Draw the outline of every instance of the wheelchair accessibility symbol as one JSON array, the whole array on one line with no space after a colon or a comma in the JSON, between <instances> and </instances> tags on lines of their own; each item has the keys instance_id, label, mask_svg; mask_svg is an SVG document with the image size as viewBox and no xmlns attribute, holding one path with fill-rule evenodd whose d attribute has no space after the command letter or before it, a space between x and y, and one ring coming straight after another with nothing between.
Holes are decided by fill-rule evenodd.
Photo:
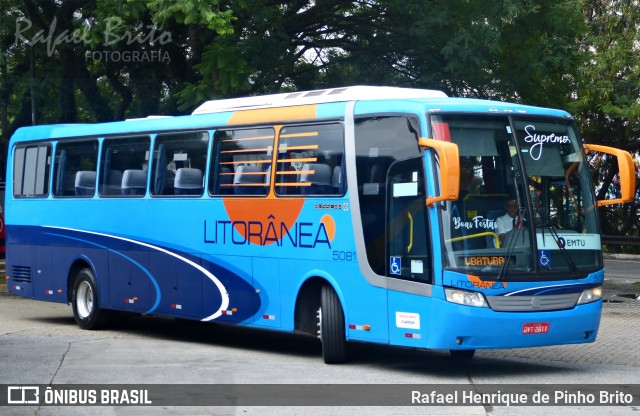
<instances>
[{"instance_id":1,"label":"wheelchair accessibility symbol","mask_svg":"<svg viewBox=\"0 0 640 416\"><path fill-rule=\"evenodd\" d=\"M401 275L401 257L390 256L390 273L393 275Z\"/></svg>"},{"instance_id":2,"label":"wheelchair accessibility symbol","mask_svg":"<svg viewBox=\"0 0 640 416\"><path fill-rule=\"evenodd\" d=\"M539 265L542 267L546 268L551 269L551 267L550 250L538 250L539 256Z\"/></svg>"}]
</instances>

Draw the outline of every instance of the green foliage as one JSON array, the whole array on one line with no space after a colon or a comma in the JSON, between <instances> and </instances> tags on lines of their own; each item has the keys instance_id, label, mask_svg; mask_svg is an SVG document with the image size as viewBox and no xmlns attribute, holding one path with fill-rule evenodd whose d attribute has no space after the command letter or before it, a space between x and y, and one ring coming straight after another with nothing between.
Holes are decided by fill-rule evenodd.
<instances>
[{"instance_id":1,"label":"green foliage","mask_svg":"<svg viewBox=\"0 0 640 416\"><path fill-rule=\"evenodd\" d=\"M579 41L578 45L586 56L577 70L575 99L567 106L577 117L585 142L617 147L628 150L640 161L640 105L637 100L640 95L640 63L638 56L640 41L639 27L640 17L640 4L635 1L621 1L587 0L583 8L587 29ZM620 206L613 206L600 209L602 229L605 234L624 235L639 235L640 220L638 216L638 199L634 202ZM592 164L594 181L603 198L606 190L615 187L617 167L613 160L607 159ZM636 179L636 196L640 181Z\"/></svg>"},{"instance_id":2,"label":"green foliage","mask_svg":"<svg viewBox=\"0 0 640 416\"><path fill-rule=\"evenodd\" d=\"M35 44L37 78L47 79L43 85L31 79L28 71L29 47L19 41L11 46L17 74L28 82L12 81L11 87L17 94L12 102L22 108L20 96L30 95L29 88L34 85L43 98L38 104L40 122L120 119L129 116L144 116L146 112L164 108L187 111L205 99L285 90L368 83L440 88L454 95L518 100L549 105L563 105L571 93L580 50L573 44L585 30L579 2L504 0L496 2L470 2L466 0L430 1L420 0L296 1L278 2L267 0L246 1L164 0L100 0L93 2L70 1L62 3L41 1L15 2L5 0L4 29L22 15L34 25L24 36L32 38L40 30L48 33L54 18L57 23L53 38L64 33L77 33L83 40L77 44ZM168 54L170 61L154 62L86 59L86 51L107 51L123 53L152 53L154 48ZM8 27L1 39L11 45L13 28ZM66 91L45 86L49 82L63 86L68 79ZM81 73L70 80L68 74ZM78 98L86 105L80 108Z\"/></svg>"},{"instance_id":3,"label":"green foliage","mask_svg":"<svg viewBox=\"0 0 640 416\"><path fill-rule=\"evenodd\" d=\"M237 45L231 45L213 44L206 48L202 61L193 67L201 74L207 74L199 82L187 83L182 91L176 94L180 104L179 109L183 111L187 111L207 100L217 97L231 96L240 92L248 92L250 88L249 79L250 72L240 50Z\"/></svg>"},{"instance_id":4,"label":"green foliage","mask_svg":"<svg viewBox=\"0 0 640 416\"><path fill-rule=\"evenodd\" d=\"M580 42L587 56L579 72L577 98L569 108L579 115L585 137L588 142L615 145L637 152L639 149L638 132L640 128L640 105L637 100L640 95L640 63L638 59L640 4L634 1L613 1L591 0L585 6L588 29Z\"/></svg>"},{"instance_id":5,"label":"green foliage","mask_svg":"<svg viewBox=\"0 0 640 416\"><path fill-rule=\"evenodd\" d=\"M183 0L179 1L171 0L152 0L147 3L148 9L154 13L153 18L153 22L161 26L169 21L174 21L180 24L187 25L203 25L221 35L234 33L230 23L235 20L231 10L220 11L220 1L214 0Z\"/></svg>"}]
</instances>

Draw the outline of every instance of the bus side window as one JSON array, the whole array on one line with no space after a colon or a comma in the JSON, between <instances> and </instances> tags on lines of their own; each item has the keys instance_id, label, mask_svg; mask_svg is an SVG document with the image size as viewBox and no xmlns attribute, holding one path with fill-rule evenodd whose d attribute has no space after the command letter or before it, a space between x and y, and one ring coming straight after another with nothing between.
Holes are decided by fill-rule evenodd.
<instances>
[{"instance_id":1,"label":"bus side window","mask_svg":"<svg viewBox=\"0 0 640 416\"><path fill-rule=\"evenodd\" d=\"M343 126L339 123L326 123L324 124L294 125L283 127L280 132L275 173L275 184L276 194L280 196L289 195L342 195L346 190L344 178L341 174L344 154L344 139Z\"/></svg>"},{"instance_id":2,"label":"bus side window","mask_svg":"<svg viewBox=\"0 0 640 416\"><path fill-rule=\"evenodd\" d=\"M209 141L209 132L187 132L184 133L158 134L155 141L153 164L151 172L151 194L155 196L202 196L204 187L204 173L206 169L207 150Z\"/></svg>"},{"instance_id":3,"label":"bus side window","mask_svg":"<svg viewBox=\"0 0 640 416\"><path fill-rule=\"evenodd\" d=\"M59 197L81 197L85 198L92 197L95 193L95 185L96 181L95 174L97 167L97 156L98 144L97 140L90 140L86 141L82 141L58 144L56 148L54 171L54 196Z\"/></svg>"},{"instance_id":4,"label":"bus side window","mask_svg":"<svg viewBox=\"0 0 640 416\"><path fill-rule=\"evenodd\" d=\"M138 197L146 195L148 174L150 138L147 136L104 139L101 157L101 169L99 181L99 190L101 196Z\"/></svg>"},{"instance_id":5,"label":"bus side window","mask_svg":"<svg viewBox=\"0 0 640 416\"><path fill-rule=\"evenodd\" d=\"M51 154L51 144L41 144L30 146L18 146L15 150L13 164L14 164L13 177L13 194L17 197L46 197L49 192L49 177Z\"/></svg>"},{"instance_id":6,"label":"bus side window","mask_svg":"<svg viewBox=\"0 0 640 416\"><path fill-rule=\"evenodd\" d=\"M251 129L221 130L215 132L209 182L209 191L211 195L266 196L269 188L271 176L271 164L273 152L275 133L273 128L255 128Z\"/></svg>"}]
</instances>

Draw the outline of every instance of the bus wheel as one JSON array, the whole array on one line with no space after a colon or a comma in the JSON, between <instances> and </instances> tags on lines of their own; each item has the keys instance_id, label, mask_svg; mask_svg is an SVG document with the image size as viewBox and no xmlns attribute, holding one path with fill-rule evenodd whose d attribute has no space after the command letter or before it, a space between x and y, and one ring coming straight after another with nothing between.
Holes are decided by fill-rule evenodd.
<instances>
[{"instance_id":1,"label":"bus wheel","mask_svg":"<svg viewBox=\"0 0 640 416\"><path fill-rule=\"evenodd\" d=\"M98 329L105 326L108 322L108 311L101 310L99 306L97 287L93 274L89 268L83 268L77 274L74 281L72 296L72 302L74 317L77 324L83 329Z\"/></svg>"},{"instance_id":2,"label":"bus wheel","mask_svg":"<svg viewBox=\"0 0 640 416\"><path fill-rule=\"evenodd\" d=\"M324 285L321 291L321 305L318 311L318 334L322 344L322 353L323 359L326 364L333 364L345 362L347 357L346 349L345 326L344 314L338 296L330 286Z\"/></svg>"},{"instance_id":3,"label":"bus wheel","mask_svg":"<svg viewBox=\"0 0 640 416\"><path fill-rule=\"evenodd\" d=\"M475 352L474 348L469 350L451 350L449 351L452 358L453 358L458 361L463 362L467 362L471 360L474 356Z\"/></svg>"}]
</instances>

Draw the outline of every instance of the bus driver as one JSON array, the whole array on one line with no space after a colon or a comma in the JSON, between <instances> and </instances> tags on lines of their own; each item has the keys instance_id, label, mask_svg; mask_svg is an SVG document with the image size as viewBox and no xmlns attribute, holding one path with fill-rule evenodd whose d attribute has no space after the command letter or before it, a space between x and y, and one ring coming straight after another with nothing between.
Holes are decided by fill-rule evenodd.
<instances>
[{"instance_id":1,"label":"bus driver","mask_svg":"<svg viewBox=\"0 0 640 416\"><path fill-rule=\"evenodd\" d=\"M514 228L516 223L518 210L518 206L517 202L515 198L508 198L505 202L505 207L506 213L502 216L497 218L496 223L496 232L498 235L501 247L505 238L506 234Z\"/></svg>"}]
</instances>

